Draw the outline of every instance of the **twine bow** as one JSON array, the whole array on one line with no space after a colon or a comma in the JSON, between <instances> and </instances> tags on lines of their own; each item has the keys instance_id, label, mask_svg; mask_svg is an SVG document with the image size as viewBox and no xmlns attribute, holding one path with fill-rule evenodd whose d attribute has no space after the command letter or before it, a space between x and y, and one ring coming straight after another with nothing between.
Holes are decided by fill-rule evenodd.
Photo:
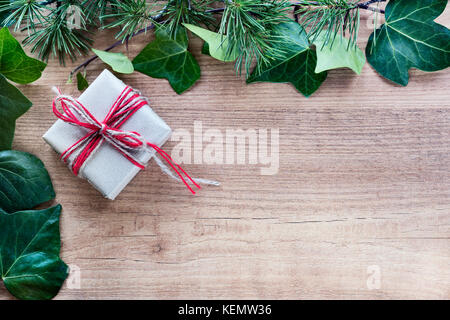
<instances>
[{"instance_id":1,"label":"twine bow","mask_svg":"<svg viewBox=\"0 0 450 320\"><path fill-rule=\"evenodd\" d=\"M159 158L155 156L155 160L164 172L173 178L184 183L189 190L194 194L196 193L189 184L189 180L196 188L201 189L199 183L218 185L220 184L216 182L202 179L194 179L189 176L182 167L175 162L168 154L156 145L149 142L139 133L130 131L124 131L119 128L142 107L148 105L147 99L141 96L140 93L127 86L116 100L105 118L102 122L98 121L83 105L80 101L69 96L64 95L56 88L58 95L53 101L53 113L60 119L67 123L87 129L87 134L76 142L61 154L61 159L68 164L75 175L82 174L83 168L86 164L88 159L98 150L105 140L132 163L141 169L145 169L145 164L140 161L136 156L136 152L143 151L149 152L155 150L170 166L176 172L175 176L170 170ZM58 102L63 112L58 111Z\"/></svg>"}]
</instances>

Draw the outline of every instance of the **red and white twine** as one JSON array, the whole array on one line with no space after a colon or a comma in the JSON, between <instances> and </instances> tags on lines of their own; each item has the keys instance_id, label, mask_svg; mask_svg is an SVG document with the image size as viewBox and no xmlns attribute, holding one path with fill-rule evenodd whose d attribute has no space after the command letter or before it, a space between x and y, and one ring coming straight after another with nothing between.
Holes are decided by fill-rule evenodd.
<instances>
[{"instance_id":1,"label":"red and white twine","mask_svg":"<svg viewBox=\"0 0 450 320\"><path fill-rule=\"evenodd\" d=\"M82 175L83 169L89 158L93 156L105 140L134 165L141 169L145 169L145 164L140 161L136 156L136 152L143 151L151 152L154 149L170 166L175 174L155 155L155 160L164 172L173 178L184 183L189 190L194 194L196 193L190 185L190 183L201 190L199 183L213 185L219 185L218 182L201 179L194 179L189 176L182 167L175 162L167 153L156 145L147 141L143 136L136 132L121 130L122 125L128 120L141 108L148 105L148 100L138 92L127 86L122 92L114 103L104 120L100 122L85 108L81 102L71 96L63 95L59 89L55 89L58 95L53 101L53 112L60 119L67 123L87 129L86 135L81 138L61 154L61 159L68 164L75 175ZM57 109L59 103L63 112Z\"/></svg>"}]
</instances>

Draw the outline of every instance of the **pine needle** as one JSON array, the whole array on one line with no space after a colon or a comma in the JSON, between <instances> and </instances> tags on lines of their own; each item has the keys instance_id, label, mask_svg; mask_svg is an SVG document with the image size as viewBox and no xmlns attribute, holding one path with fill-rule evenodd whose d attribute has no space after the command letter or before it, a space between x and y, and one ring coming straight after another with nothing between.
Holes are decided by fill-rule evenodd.
<instances>
[{"instance_id":1,"label":"pine needle","mask_svg":"<svg viewBox=\"0 0 450 320\"><path fill-rule=\"evenodd\" d=\"M298 9L296 12L300 17L299 22L307 31L311 42L314 42L320 34L325 35L324 45L332 45L338 34L350 38L349 45L356 45L360 22L359 9L357 5L359 1L337 0L317 0L315 1L306 0L300 1L296 4Z\"/></svg>"}]
</instances>

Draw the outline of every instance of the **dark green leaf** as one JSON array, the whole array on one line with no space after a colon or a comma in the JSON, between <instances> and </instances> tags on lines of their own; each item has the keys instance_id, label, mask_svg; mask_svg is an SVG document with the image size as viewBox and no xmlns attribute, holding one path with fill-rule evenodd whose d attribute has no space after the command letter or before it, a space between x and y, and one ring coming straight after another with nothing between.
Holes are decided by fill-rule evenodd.
<instances>
[{"instance_id":1,"label":"dark green leaf","mask_svg":"<svg viewBox=\"0 0 450 320\"><path fill-rule=\"evenodd\" d=\"M165 29L162 28L156 31L156 39L148 44L144 49L133 61L134 66L136 70L154 78L166 78L176 93L181 94L192 86L200 77L200 68L197 62L193 56L188 50L188 42L187 33L185 28L179 27L177 33L176 38L172 39Z\"/></svg>"},{"instance_id":2,"label":"dark green leaf","mask_svg":"<svg viewBox=\"0 0 450 320\"><path fill-rule=\"evenodd\" d=\"M81 72L77 74L77 87L79 91L82 91L88 88L89 87L89 83L88 82Z\"/></svg>"},{"instance_id":3,"label":"dark green leaf","mask_svg":"<svg viewBox=\"0 0 450 320\"><path fill-rule=\"evenodd\" d=\"M30 300L41 299L51 299L57 294L68 274L68 269L65 263L59 258L60 248L59 218L61 211L61 206L39 211L23 211L12 213L17 210L28 209L56 197L47 171L41 161L31 154L15 151L1 151L0 157L0 275L7 289L17 298Z\"/></svg>"},{"instance_id":4,"label":"dark green leaf","mask_svg":"<svg viewBox=\"0 0 450 320\"><path fill-rule=\"evenodd\" d=\"M450 30L432 21L444 11L448 0L391 0L386 7L386 23L376 31L376 42L372 33L366 48L366 53L369 63L383 76L390 80L402 85L407 85L409 80L409 68L416 68L428 72L444 69L450 66Z\"/></svg>"},{"instance_id":5,"label":"dark green leaf","mask_svg":"<svg viewBox=\"0 0 450 320\"><path fill-rule=\"evenodd\" d=\"M55 197L55 193L48 173L43 164L38 158L28 153L16 151L2 151L0 154L0 208L9 213L21 210L30 209Z\"/></svg>"},{"instance_id":6,"label":"dark green leaf","mask_svg":"<svg viewBox=\"0 0 450 320\"><path fill-rule=\"evenodd\" d=\"M60 242L59 219L62 206L58 206L40 211L25 211L9 214L0 210L0 265L1 277L8 291L19 299L32 300L50 299L56 296L68 274L68 266L59 258L60 250Z\"/></svg>"},{"instance_id":7,"label":"dark green leaf","mask_svg":"<svg viewBox=\"0 0 450 320\"><path fill-rule=\"evenodd\" d=\"M21 84L27 84L35 81L41 77L42 73L46 66L46 64L38 60L28 57L23 50L20 44L9 32L8 28L5 27L0 30L0 74L2 74L11 81Z\"/></svg>"},{"instance_id":8,"label":"dark green leaf","mask_svg":"<svg viewBox=\"0 0 450 320\"><path fill-rule=\"evenodd\" d=\"M277 49L284 53L284 57L280 59L275 60L269 64L262 66L261 70L255 69L247 81L248 83L257 82L265 82L292 83L304 96L309 96L316 91L327 77L327 72L315 73L317 61L316 52L310 48L306 33L301 26L293 21L280 24L274 29L274 37L278 40L273 43Z\"/></svg>"},{"instance_id":9,"label":"dark green leaf","mask_svg":"<svg viewBox=\"0 0 450 320\"><path fill-rule=\"evenodd\" d=\"M15 121L28 110L33 105L17 88L12 85L0 74L0 150L11 149L15 128Z\"/></svg>"}]
</instances>

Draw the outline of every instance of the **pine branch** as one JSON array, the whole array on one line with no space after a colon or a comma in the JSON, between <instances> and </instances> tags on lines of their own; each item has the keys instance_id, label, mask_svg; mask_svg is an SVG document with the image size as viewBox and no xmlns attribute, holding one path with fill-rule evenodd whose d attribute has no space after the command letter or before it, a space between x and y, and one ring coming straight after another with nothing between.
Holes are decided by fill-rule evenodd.
<instances>
[{"instance_id":1,"label":"pine branch","mask_svg":"<svg viewBox=\"0 0 450 320\"><path fill-rule=\"evenodd\" d=\"M72 1L66 1L64 2L58 2L59 6L57 8L50 11L49 15L37 23L35 28L23 41L23 45L32 45L31 53L37 52L38 56L41 60L48 61L49 56L58 57L61 64L65 64L66 57L70 57L70 60L75 61L78 55L84 55L88 53L91 47L93 41L85 35L84 28L80 30L70 28L68 22L69 14L72 7ZM86 24L83 16L79 16L81 27Z\"/></svg>"},{"instance_id":2,"label":"pine branch","mask_svg":"<svg viewBox=\"0 0 450 320\"><path fill-rule=\"evenodd\" d=\"M113 5L115 1L105 0L83 0L82 3L83 10L86 14L86 18L93 24L95 24L97 18L100 24L101 24L105 15L109 14L112 10L111 6Z\"/></svg>"},{"instance_id":3,"label":"pine branch","mask_svg":"<svg viewBox=\"0 0 450 320\"><path fill-rule=\"evenodd\" d=\"M101 20L114 19L114 21L104 26L103 29L107 29L119 27L120 31L116 34L116 38L124 41L137 32L137 30L144 28L149 25L155 23L153 16L157 13L147 6L146 0L139 0L135 1L117 1L111 4L112 8L116 11L114 13L108 14L100 17Z\"/></svg>"},{"instance_id":4,"label":"pine branch","mask_svg":"<svg viewBox=\"0 0 450 320\"><path fill-rule=\"evenodd\" d=\"M235 65L238 72L243 68L248 76L250 73L250 68L255 60L258 67L272 60L282 56L283 52L274 49L273 44L275 40L272 36L272 30L274 26L280 23L288 21L287 13L291 6L290 2L284 0L278 1L256 0L236 0L226 2L219 29L219 33L227 37L228 44L227 53L238 52L238 57Z\"/></svg>"},{"instance_id":5,"label":"pine branch","mask_svg":"<svg viewBox=\"0 0 450 320\"><path fill-rule=\"evenodd\" d=\"M300 24L306 29L312 42L316 40L319 35L325 37L325 44L332 44L339 33L345 37L347 33L350 40L349 45L356 45L357 38L359 33L360 15L359 10L368 10L379 13L384 13L384 11L370 6L371 4L383 2L387 0L372 0L361 3L359 1L337 0L318 0L314 1L305 0L296 3L297 11L293 14L297 15Z\"/></svg>"},{"instance_id":6,"label":"pine branch","mask_svg":"<svg viewBox=\"0 0 450 320\"><path fill-rule=\"evenodd\" d=\"M46 5L34 0L19 0L17 1L12 1L0 6L0 13L11 13L2 21L0 21L3 24L7 26L11 25L15 25L14 31L19 31L24 24L26 30L36 31L36 21L41 22L41 24L44 19L43 10Z\"/></svg>"},{"instance_id":7,"label":"pine branch","mask_svg":"<svg viewBox=\"0 0 450 320\"><path fill-rule=\"evenodd\" d=\"M212 10L211 5L214 0L169 0L165 8L164 16L166 21L164 25L169 31L169 32L174 38L177 33L179 27L184 23L199 25L204 25L210 28L215 23L215 19L213 18L211 10Z\"/></svg>"}]
</instances>

